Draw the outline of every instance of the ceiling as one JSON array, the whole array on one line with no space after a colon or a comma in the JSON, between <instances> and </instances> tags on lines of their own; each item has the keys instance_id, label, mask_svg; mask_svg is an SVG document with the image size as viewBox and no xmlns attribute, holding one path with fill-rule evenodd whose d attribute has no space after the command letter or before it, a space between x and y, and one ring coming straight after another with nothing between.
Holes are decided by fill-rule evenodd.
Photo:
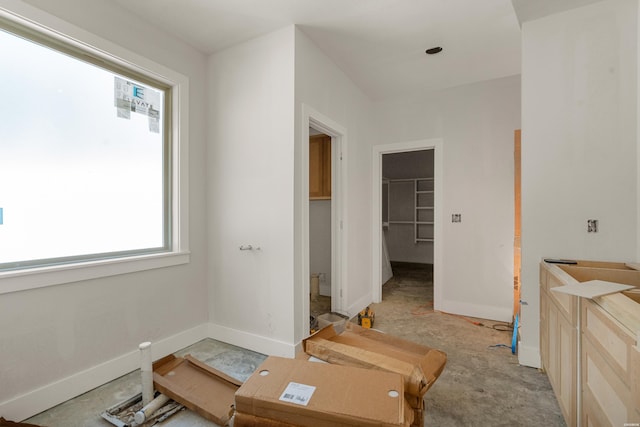
<instances>
[{"instance_id":1,"label":"ceiling","mask_svg":"<svg viewBox=\"0 0 640 427\"><path fill-rule=\"evenodd\" d=\"M520 74L520 26L511 0L134 0L111 0L143 19L184 41L206 55L294 23L328 56L342 69L359 88L373 100L386 99L513 75ZM425 49L440 45L445 50L433 56L425 55Z\"/></svg>"}]
</instances>

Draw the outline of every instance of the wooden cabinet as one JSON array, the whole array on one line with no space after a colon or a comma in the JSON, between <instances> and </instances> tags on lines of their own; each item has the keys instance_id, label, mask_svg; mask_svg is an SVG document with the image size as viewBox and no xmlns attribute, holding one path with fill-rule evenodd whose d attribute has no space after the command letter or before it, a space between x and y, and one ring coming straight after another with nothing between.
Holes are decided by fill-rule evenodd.
<instances>
[{"instance_id":1,"label":"wooden cabinet","mask_svg":"<svg viewBox=\"0 0 640 427\"><path fill-rule=\"evenodd\" d=\"M584 300L582 306L582 329L583 333L582 348L582 386L583 426L593 425L614 427L630 423L640 423L640 406L637 390L640 351L635 347L636 339L627 328L622 327L613 317L599 307L594 301Z\"/></svg>"},{"instance_id":2,"label":"wooden cabinet","mask_svg":"<svg viewBox=\"0 0 640 427\"><path fill-rule=\"evenodd\" d=\"M551 288L564 285L560 279L552 274L547 274L541 267L540 306L540 327L540 345L542 362L568 426L577 426L577 388L578 366L576 357L578 335L576 325L576 301L577 297L551 292Z\"/></svg>"},{"instance_id":3,"label":"wooden cabinet","mask_svg":"<svg viewBox=\"0 0 640 427\"><path fill-rule=\"evenodd\" d=\"M309 141L309 196L311 200L326 200L331 199L331 138L326 135L323 134L310 136Z\"/></svg>"},{"instance_id":4,"label":"wooden cabinet","mask_svg":"<svg viewBox=\"0 0 640 427\"><path fill-rule=\"evenodd\" d=\"M640 302L623 292L590 299L586 299L552 291L551 288L597 279L636 285L640 279L640 271L634 271L623 264L605 263L594 268L594 263L584 262L575 266L561 266L541 262L540 270L540 350L543 367L546 371L568 426L620 426L626 423L640 423L640 351L638 341L640 334Z\"/></svg>"}]
</instances>

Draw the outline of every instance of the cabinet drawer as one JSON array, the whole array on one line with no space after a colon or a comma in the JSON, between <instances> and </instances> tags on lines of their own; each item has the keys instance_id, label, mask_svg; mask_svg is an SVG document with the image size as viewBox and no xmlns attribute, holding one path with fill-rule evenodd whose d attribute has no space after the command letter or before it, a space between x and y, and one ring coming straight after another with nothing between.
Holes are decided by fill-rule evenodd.
<instances>
[{"instance_id":1,"label":"cabinet drawer","mask_svg":"<svg viewBox=\"0 0 640 427\"><path fill-rule=\"evenodd\" d=\"M603 355L598 346L593 343L590 338L584 338L583 342L582 363L583 392L582 396L583 424L587 426L603 426L617 427L622 426L626 423L639 422L638 414L634 408L631 392L625 383L612 368Z\"/></svg>"},{"instance_id":2,"label":"cabinet drawer","mask_svg":"<svg viewBox=\"0 0 640 427\"><path fill-rule=\"evenodd\" d=\"M614 319L593 301L584 300L582 311L582 326L583 334L600 353L616 374L620 377L628 388L631 380L631 369L632 351L634 351L635 339L631 334L626 332L622 325Z\"/></svg>"}]
</instances>

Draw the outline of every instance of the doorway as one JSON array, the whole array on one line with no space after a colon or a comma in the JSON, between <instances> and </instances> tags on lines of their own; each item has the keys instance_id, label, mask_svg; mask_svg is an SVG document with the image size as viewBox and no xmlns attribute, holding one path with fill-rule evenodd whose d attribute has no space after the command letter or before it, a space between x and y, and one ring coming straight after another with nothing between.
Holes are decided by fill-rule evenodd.
<instances>
[{"instance_id":1,"label":"doorway","mask_svg":"<svg viewBox=\"0 0 640 427\"><path fill-rule=\"evenodd\" d=\"M383 195L383 187L388 189L393 185L390 179L384 179L383 166L383 156L390 154L399 154L411 158L413 152L422 152L432 158L430 171L421 173L432 176L405 178L398 178L408 180L406 185L399 181L399 185L408 187L401 191L411 193L413 202L410 206L410 210L405 210L406 217L396 217L397 225L405 228L403 234L413 240L413 246L419 248L415 260L431 260L433 267L433 294L434 308L438 309L441 304L441 295L442 225L442 139L432 139L376 146L373 151L372 177L373 181L372 204L373 213L372 230L372 296L373 302L380 302L382 298L382 285L384 284L385 252L384 226L391 227L390 222L395 220L390 214L394 200L390 197L385 201ZM383 224L383 205L388 211L386 215L387 224ZM419 255L420 251L429 253L428 257ZM424 200L428 196L430 200Z\"/></svg>"},{"instance_id":2,"label":"doorway","mask_svg":"<svg viewBox=\"0 0 640 427\"><path fill-rule=\"evenodd\" d=\"M343 313L344 300L347 298L348 288L343 286L346 281L346 267L342 261L346 226L343 222L343 176L346 176L346 164L344 160L344 149L347 145L347 133L345 128L338 123L303 103L302 110L302 160L300 214L301 235L297 268L299 274L300 292L295 314L300 320L298 332L299 337L307 336L311 326L311 273L326 273L322 276L318 276L318 281L323 278L322 293L330 295L330 312ZM311 185L318 189L318 177L312 177L310 167L310 133L323 134L330 138L330 149L323 151L323 158L330 163L330 201L324 200L324 208L317 212L312 212L312 203L323 200L311 200ZM324 256L329 256L329 261L324 261L323 267L313 266L319 271L312 271L311 246L316 244L318 238L331 243L324 245ZM312 223L319 215L322 219L324 227L318 227ZM313 237L317 227L320 231L318 237ZM330 223L328 226L326 217L330 215Z\"/></svg>"},{"instance_id":3,"label":"doorway","mask_svg":"<svg viewBox=\"0 0 640 427\"><path fill-rule=\"evenodd\" d=\"M434 217L434 149L428 149L403 152L389 153L382 154L382 250L383 254L381 279L388 293L393 286L408 286L417 287L431 301L433 300L432 276L433 271Z\"/></svg>"},{"instance_id":4,"label":"doorway","mask_svg":"<svg viewBox=\"0 0 640 427\"><path fill-rule=\"evenodd\" d=\"M515 130L514 135L514 210L515 214L514 221L514 294L513 317L514 324L520 312L521 273L521 130Z\"/></svg>"},{"instance_id":5,"label":"doorway","mask_svg":"<svg viewBox=\"0 0 640 427\"><path fill-rule=\"evenodd\" d=\"M331 312L332 252L331 214L332 210L332 175L331 136L309 126L309 254L310 282L310 302L311 330L316 329L317 318L321 315Z\"/></svg>"}]
</instances>

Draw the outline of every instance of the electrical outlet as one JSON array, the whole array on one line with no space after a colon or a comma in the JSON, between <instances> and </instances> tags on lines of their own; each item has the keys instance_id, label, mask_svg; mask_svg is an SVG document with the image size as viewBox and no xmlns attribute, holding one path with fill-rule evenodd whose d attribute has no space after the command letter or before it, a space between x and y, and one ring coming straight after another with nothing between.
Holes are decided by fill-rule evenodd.
<instances>
[{"instance_id":1,"label":"electrical outlet","mask_svg":"<svg viewBox=\"0 0 640 427\"><path fill-rule=\"evenodd\" d=\"M598 220L596 219L588 219L587 222L587 232L589 233L593 233L598 232Z\"/></svg>"},{"instance_id":2,"label":"electrical outlet","mask_svg":"<svg viewBox=\"0 0 640 427\"><path fill-rule=\"evenodd\" d=\"M460 223L461 221L461 214L452 214L452 222L455 223Z\"/></svg>"}]
</instances>

